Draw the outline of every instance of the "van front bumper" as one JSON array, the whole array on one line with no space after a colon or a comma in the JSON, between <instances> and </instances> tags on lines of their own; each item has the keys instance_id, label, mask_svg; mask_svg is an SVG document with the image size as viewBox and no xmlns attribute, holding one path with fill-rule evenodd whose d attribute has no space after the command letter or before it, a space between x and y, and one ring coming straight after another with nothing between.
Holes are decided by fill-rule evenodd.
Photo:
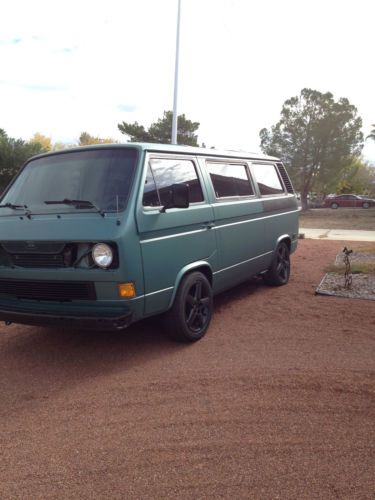
<instances>
[{"instance_id":1,"label":"van front bumper","mask_svg":"<svg viewBox=\"0 0 375 500\"><path fill-rule=\"evenodd\" d=\"M10 308L5 309L0 307L0 321L4 321L7 324L16 323L29 325L48 326L52 326L76 328L97 330L110 331L115 331L122 330L129 326L133 321L133 312L129 310L127 311L109 311L105 313L92 315L79 315L61 314L61 312L53 311L46 313L26 311L22 311Z\"/></svg>"}]
</instances>

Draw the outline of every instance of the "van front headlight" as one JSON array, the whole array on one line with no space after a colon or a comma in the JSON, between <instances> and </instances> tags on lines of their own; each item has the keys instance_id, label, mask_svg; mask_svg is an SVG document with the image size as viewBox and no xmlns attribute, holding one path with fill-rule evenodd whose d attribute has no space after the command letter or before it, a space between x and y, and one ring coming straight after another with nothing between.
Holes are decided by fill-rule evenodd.
<instances>
[{"instance_id":1,"label":"van front headlight","mask_svg":"<svg viewBox=\"0 0 375 500\"><path fill-rule=\"evenodd\" d=\"M96 265L102 268L108 268L112 264L113 258L113 251L110 246L104 243L96 243L92 249L92 258Z\"/></svg>"}]
</instances>

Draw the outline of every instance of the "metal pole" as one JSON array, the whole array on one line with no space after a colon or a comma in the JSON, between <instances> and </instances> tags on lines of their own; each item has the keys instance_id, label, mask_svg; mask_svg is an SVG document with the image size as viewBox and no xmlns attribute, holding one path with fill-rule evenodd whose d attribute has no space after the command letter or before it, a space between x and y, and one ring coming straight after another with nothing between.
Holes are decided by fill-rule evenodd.
<instances>
[{"instance_id":1,"label":"metal pole","mask_svg":"<svg viewBox=\"0 0 375 500\"><path fill-rule=\"evenodd\" d=\"M177 144L177 127L178 123L177 110L178 85L179 61L179 54L180 32L180 27L181 5L181 0L178 0L178 7L177 24L176 45L175 68L174 90L173 111L172 127L171 144Z\"/></svg>"}]
</instances>

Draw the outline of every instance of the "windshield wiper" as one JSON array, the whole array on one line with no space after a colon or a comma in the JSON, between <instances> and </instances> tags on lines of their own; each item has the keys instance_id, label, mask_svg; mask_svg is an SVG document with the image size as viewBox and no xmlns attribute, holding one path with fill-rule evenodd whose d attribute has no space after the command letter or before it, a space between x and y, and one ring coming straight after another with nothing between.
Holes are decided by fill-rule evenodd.
<instances>
[{"instance_id":1,"label":"windshield wiper","mask_svg":"<svg viewBox=\"0 0 375 500\"><path fill-rule=\"evenodd\" d=\"M77 209L82 208L92 208L96 209L99 214L103 217L105 215L103 211L92 202L87 200L77 200L64 198L63 200L50 200L44 201L45 204L50 205L59 204L63 204L73 206Z\"/></svg>"},{"instance_id":2,"label":"windshield wiper","mask_svg":"<svg viewBox=\"0 0 375 500\"><path fill-rule=\"evenodd\" d=\"M31 217L31 213L26 204L22 205L20 205L11 203L7 202L9 203L2 204L1 203L0 208L9 208L15 210L24 210L24 213L21 215L24 215L30 219Z\"/></svg>"},{"instance_id":3,"label":"windshield wiper","mask_svg":"<svg viewBox=\"0 0 375 500\"><path fill-rule=\"evenodd\" d=\"M0 205L0 208L4 208L19 209L26 209L28 208L27 205L21 205L10 203L7 203Z\"/></svg>"}]
</instances>

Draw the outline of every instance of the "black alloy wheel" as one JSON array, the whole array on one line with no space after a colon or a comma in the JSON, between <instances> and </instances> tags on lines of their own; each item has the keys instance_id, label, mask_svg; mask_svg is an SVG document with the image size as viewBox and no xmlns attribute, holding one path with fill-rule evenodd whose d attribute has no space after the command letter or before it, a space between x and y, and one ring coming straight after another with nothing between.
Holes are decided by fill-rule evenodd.
<instances>
[{"instance_id":1,"label":"black alloy wheel","mask_svg":"<svg viewBox=\"0 0 375 500\"><path fill-rule=\"evenodd\" d=\"M186 297L185 308L185 321L190 330L195 333L199 332L207 323L209 316L209 304L210 300L207 288L203 286L203 281L197 281L190 289Z\"/></svg>"},{"instance_id":2,"label":"black alloy wheel","mask_svg":"<svg viewBox=\"0 0 375 500\"><path fill-rule=\"evenodd\" d=\"M166 316L167 327L170 333L175 339L185 342L193 342L198 340L203 337L207 330L213 313L213 297L211 285L205 275L199 272L192 272L183 278L177 292L173 306Z\"/></svg>"},{"instance_id":3,"label":"black alloy wheel","mask_svg":"<svg viewBox=\"0 0 375 500\"><path fill-rule=\"evenodd\" d=\"M283 241L278 244L278 245L275 251L272 264L265 276L265 279L268 284L275 286L279 286L287 284L289 280L290 274L290 252L287 244Z\"/></svg>"}]
</instances>

